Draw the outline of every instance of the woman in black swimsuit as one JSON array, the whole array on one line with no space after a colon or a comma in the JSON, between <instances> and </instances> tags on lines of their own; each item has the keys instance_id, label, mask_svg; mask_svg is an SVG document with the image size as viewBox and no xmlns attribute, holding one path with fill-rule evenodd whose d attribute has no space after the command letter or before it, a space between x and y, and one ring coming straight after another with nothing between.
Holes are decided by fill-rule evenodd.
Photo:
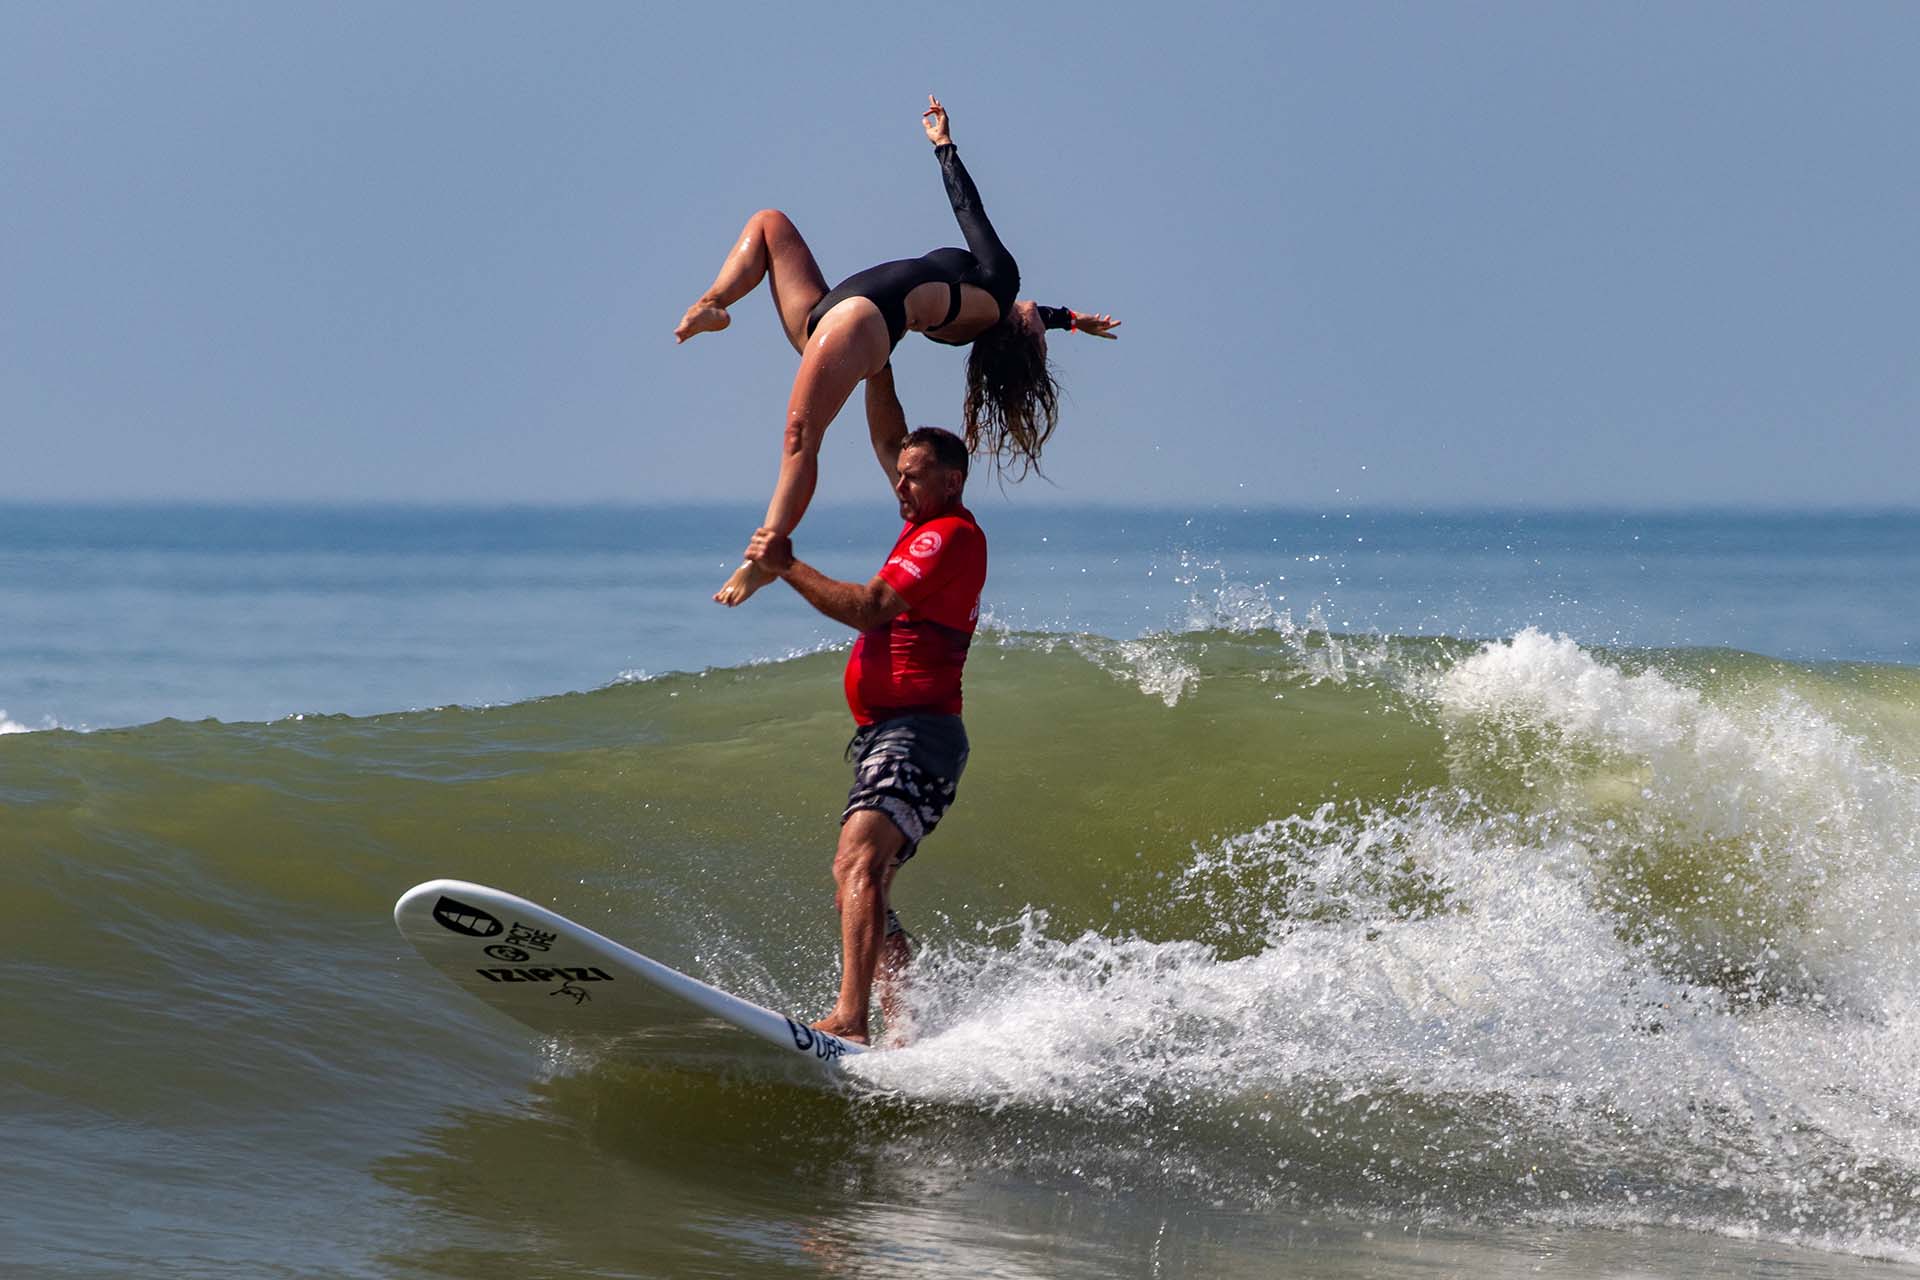
<instances>
[{"instance_id":1,"label":"woman in black swimsuit","mask_svg":"<svg viewBox=\"0 0 1920 1280\"><path fill-rule=\"evenodd\" d=\"M764 524L790 534L806 510L817 481L817 455L823 432L861 381L868 385L870 416L877 396L883 420L905 422L891 386L890 352L909 329L950 345L970 345L964 413L967 445L1021 474L1033 467L1057 420L1057 388L1047 366L1045 329L1066 328L1110 339L1119 322L1106 315L1085 315L1017 300L1019 269L991 226L949 136L946 110L932 97L921 122L936 151L953 211L969 248L941 248L922 257L884 263L861 272L829 290L808 246L785 214L768 208L751 217L713 284L686 313L675 332L677 341L731 324L727 308L766 278L785 331L802 358L789 401L780 473ZM713 598L735 606L772 578L756 564L743 564Z\"/></svg>"}]
</instances>

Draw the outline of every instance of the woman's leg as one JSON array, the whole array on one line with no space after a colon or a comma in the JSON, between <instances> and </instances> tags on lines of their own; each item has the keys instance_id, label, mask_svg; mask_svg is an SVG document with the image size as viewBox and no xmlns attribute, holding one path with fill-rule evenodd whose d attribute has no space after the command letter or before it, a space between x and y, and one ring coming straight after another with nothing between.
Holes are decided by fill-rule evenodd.
<instances>
[{"instance_id":1,"label":"woman's leg","mask_svg":"<svg viewBox=\"0 0 1920 1280\"><path fill-rule=\"evenodd\" d=\"M757 286L763 277L770 277L770 289L781 323L797 352L805 349L807 316L828 288L808 245L785 214L775 209L760 210L749 219L710 288L687 311L674 333L679 343L699 332L723 329L731 323L726 308Z\"/></svg>"},{"instance_id":2,"label":"woman's leg","mask_svg":"<svg viewBox=\"0 0 1920 1280\"><path fill-rule=\"evenodd\" d=\"M866 298L850 298L837 305L824 317L804 349L790 397L779 476L763 524L783 534L791 534L808 507L817 483L817 455L824 432L859 383L885 367L891 355L890 334L878 308ZM757 564L743 562L713 599L733 607L774 578Z\"/></svg>"}]
</instances>

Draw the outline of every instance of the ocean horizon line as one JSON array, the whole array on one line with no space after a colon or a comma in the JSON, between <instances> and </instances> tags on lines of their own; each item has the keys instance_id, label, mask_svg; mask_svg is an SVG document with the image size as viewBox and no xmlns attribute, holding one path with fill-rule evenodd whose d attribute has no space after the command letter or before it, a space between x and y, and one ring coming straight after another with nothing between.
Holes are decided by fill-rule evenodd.
<instances>
[{"instance_id":1,"label":"ocean horizon line","mask_svg":"<svg viewBox=\"0 0 1920 1280\"><path fill-rule=\"evenodd\" d=\"M1875 504L1739 502L1665 503L1414 503L1357 501L1323 504L1287 502L1065 501L1041 508L1002 506L999 511L1022 515L1051 511L1080 513L1119 512L1171 516L1261 514L1309 516L1335 513L1443 518L1556 517L1735 517L1920 518L1920 504ZM528 500L473 498L205 498L160 496L148 497L28 498L0 497L0 512L79 511L161 512L166 511L323 513L355 511L444 513L715 512L751 509L762 505L758 499L634 499ZM884 504L883 499L816 498L812 511L859 512Z\"/></svg>"}]
</instances>

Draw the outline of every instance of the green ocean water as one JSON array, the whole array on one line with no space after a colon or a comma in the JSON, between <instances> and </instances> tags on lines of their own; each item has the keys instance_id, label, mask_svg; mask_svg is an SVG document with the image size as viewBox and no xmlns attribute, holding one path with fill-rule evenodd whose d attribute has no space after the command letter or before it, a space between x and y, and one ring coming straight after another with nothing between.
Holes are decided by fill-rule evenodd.
<instances>
[{"instance_id":1,"label":"green ocean water","mask_svg":"<svg viewBox=\"0 0 1920 1280\"><path fill-rule=\"evenodd\" d=\"M1904 665L1787 662L1724 649L1599 649L1536 630L1485 643L1268 626L1112 638L1055 631L983 632L968 668L972 761L954 812L896 883L896 905L925 948L915 963L912 1047L863 1059L843 1088L707 1074L624 1051L550 1045L467 1000L407 951L388 915L414 882L450 874L528 895L684 970L776 1008L823 1009L838 973L827 864L847 776L837 650L486 707L0 735L0 863L11 891L0 1006L0 1256L17 1275L1136 1275L1656 1273L1829 1275L1920 1270L1920 915L1920 671Z\"/></svg>"}]
</instances>

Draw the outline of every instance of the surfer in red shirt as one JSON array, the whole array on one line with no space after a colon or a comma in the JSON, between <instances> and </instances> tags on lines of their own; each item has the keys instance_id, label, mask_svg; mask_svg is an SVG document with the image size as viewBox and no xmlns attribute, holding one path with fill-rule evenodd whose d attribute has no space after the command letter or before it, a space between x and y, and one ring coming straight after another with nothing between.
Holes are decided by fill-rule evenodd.
<instances>
[{"instance_id":1,"label":"surfer in red shirt","mask_svg":"<svg viewBox=\"0 0 1920 1280\"><path fill-rule=\"evenodd\" d=\"M790 538L767 526L756 531L744 557L785 580L818 611L860 632L846 666L845 693L858 727L846 753L856 769L832 866L843 941L843 977L837 1003L815 1027L852 1042L868 1043L870 990L878 977L885 1006L890 985L909 959L909 941L889 903L890 880L951 805L969 753L960 713L962 669L975 627L986 570L986 539L961 500L967 472L968 453L959 436L934 427L907 432L896 401L882 388L869 390L868 408L876 452L889 474L906 525L880 571L866 584L834 580L794 557Z\"/></svg>"}]
</instances>

